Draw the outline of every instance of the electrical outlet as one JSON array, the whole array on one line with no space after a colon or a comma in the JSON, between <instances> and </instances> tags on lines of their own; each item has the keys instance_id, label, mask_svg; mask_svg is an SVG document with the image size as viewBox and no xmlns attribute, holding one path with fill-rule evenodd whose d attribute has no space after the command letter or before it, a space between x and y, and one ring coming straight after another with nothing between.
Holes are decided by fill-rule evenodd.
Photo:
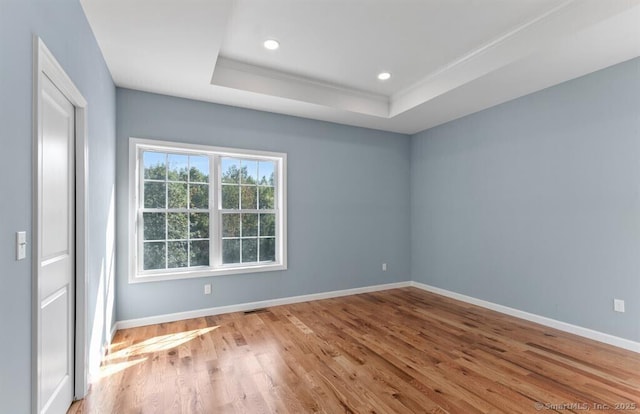
<instances>
[{"instance_id":1,"label":"electrical outlet","mask_svg":"<svg viewBox=\"0 0 640 414\"><path fill-rule=\"evenodd\" d=\"M212 291L212 285L210 284L205 284L204 287L204 294L206 295L210 295Z\"/></svg>"},{"instance_id":2,"label":"electrical outlet","mask_svg":"<svg viewBox=\"0 0 640 414\"><path fill-rule=\"evenodd\" d=\"M624 300L618 299L614 299L614 311L624 313L625 311L625 304Z\"/></svg>"},{"instance_id":3,"label":"electrical outlet","mask_svg":"<svg viewBox=\"0 0 640 414\"><path fill-rule=\"evenodd\" d=\"M387 265L386 263L382 263L382 271L386 272L387 270Z\"/></svg>"}]
</instances>

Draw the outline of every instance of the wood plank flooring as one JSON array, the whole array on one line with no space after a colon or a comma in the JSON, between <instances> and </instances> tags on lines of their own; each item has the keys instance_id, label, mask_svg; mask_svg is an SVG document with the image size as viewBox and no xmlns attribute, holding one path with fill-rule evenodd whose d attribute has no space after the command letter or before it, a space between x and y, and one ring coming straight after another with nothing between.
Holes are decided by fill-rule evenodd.
<instances>
[{"instance_id":1,"label":"wood plank flooring","mask_svg":"<svg viewBox=\"0 0 640 414\"><path fill-rule=\"evenodd\" d=\"M71 413L435 413L640 412L640 355L413 288L404 288L366 294L269 308L248 313L227 314L118 331L102 369L102 378L92 386L89 396L71 406Z\"/></svg>"}]
</instances>

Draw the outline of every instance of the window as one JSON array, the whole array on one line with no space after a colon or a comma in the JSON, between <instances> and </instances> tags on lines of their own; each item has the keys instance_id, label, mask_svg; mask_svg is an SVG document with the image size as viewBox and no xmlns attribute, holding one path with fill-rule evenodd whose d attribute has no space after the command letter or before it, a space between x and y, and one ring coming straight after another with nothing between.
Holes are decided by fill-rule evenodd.
<instances>
[{"instance_id":1,"label":"window","mask_svg":"<svg viewBox=\"0 0 640 414\"><path fill-rule=\"evenodd\" d=\"M286 182L285 178L286 154L163 142L130 138L131 240L131 282L136 282L286 269Z\"/></svg>"}]
</instances>

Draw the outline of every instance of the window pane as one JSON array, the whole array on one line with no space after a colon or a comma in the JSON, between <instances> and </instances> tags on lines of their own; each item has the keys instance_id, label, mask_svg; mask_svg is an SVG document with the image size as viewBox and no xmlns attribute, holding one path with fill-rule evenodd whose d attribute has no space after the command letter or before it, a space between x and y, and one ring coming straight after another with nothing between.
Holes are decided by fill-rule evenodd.
<instances>
[{"instance_id":1,"label":"window pane","mask_svg":"<svg viewBox=\"0 0 640 414\"><path fill-rule=\"evenodd\" d=\"M168 221L167 238L170 240L177 240L175 239L186 240L188 237L188 213L168 213Z\"/></svg>"},{"instance_id":2,"label":"window pane","mask_svg":"<svg viewBox=\"0 0 640 414\"><path fill-rule=\"evenodd\" d=\"M190 184L190 208L204 209L208 209L209 187L207 184Z\"/></svg>"},{"instance_id":3,"label":"window pane","mask_svg":"<svg viewBox=\"0 0 640 414\"><path fill-rule=\"evenodd\" d=\"M222 214L222 233L223 237L240 237L240 214Z\"/></svg>"},{"instance_id":4,"label":"window pane","mask_svg":"<svg viewBox=\"0 0 640 414\"><path fill-rule=\"evenodd\" d=\"M187 183L168 183L168 208L187 208Z\"/></svg>"},{"instance_id":5,"label":"window pane","mask_svg":"<svg viewBox=\"0 0 640 414\"><path fill-rule=\"evenodd\" d=\"M165 242L149 242L151 243L144 242L144 270L161 269L166 268L165 263Z\"/></svg>"},{"instance_id":6,"label":"window pane","mask_svg":"<svg viewBox=\"0 0 640 414\"><path fill-rule=\"evenodd\" d=\"M148 152L143 152L144 176L145 179L152 179L165 180L166 172L166 154L162 153L152 152Z\"/></svg>"},{"instance_id":7,"label":"window pane","mask_svg":"<svg viewBox=\"0 0 640 414\"><path fill-rule=\"evenodd\" d=\"M187 242L167 242L168 249L167 266L169 268L180 268L188 266L188 257Z\"/></svg>"},{"instance_id":8,"label":"window pane","mask_svg":"<svg viewBox=\"0 0 640 414\"><path fill-rule=\"evenodd\" d=\"M192 267L201 270L206 267L215 273L242 264L248 268L274 262L281 255L285 234L279 234L280 220L285 220L280 211L279 199L275 197L280 189L277 174L284 161L274 155L262 157L248 151L238 150L231 157L213 147L201 150L182 146L178 143L155 147L145 143L136 146L138 164L130 179L136 179L140 190L136 216L143 222L138 224L137 245L136 268L150 272L137 275L164 278Z\"/></svg>"},{"instance_id":9,"label":"window pane","mask_svg":"<svg viewBox=\"0 0 640 414\"><path fill-rule=\"evenodd\" d=\"M257 239L242 239L242 263L253 262L257 262Z\"/></svg>"},{"instance_id":10,"label":"window pane","mask_svg":"<svg viewBox=\"0 0 640 414\"><path fill-rule=\"evenodd\" d=\"M260 214L260 236L275 236L275 214Z\"/></svg>"},{"instance_id":11,"label":"window pane","mask_svg":"<svg viewBox=\"0 0 640 414\"><path fill-rule=\"evenodd\" d=\"M192 239L209 238L209 213L190 213L190 238Z\"/></svg>"},{"instance_id":12,"label":"window pane","mask_svg":"<svg viewBox=\"0 0 640 414\"><path fill-rule=\"evenodd\" d=\"M242 214L242 237L253 236L258 236L258 214Z\"/></svg>"},{"instance_id":13,"label":"window pane","mask_svg":"<svg viewBox=\"0 0 640 414\"><path fill-rule=\"evenodd\" d=\"M259 181L260 185L267 185L274 186L275 180L274 182L275 176L275 163L270 161L260 161L258 169L259 177Z\"/></svg>"},{"instance_id":14,"label":"window pane","mask_svg":"<svg viewBox=\"0 0 640 414\"><path fill-rule=\"evenodd\" d=\"M241 209L257 209L257 186L242 186L241 191L242 195L241 204Z\"/></svg>"},{"instance_id":15,"label":"window pane","mask_svg":"<svg viewBox=\"0 0 640 414\"><path fill-rule=\"evenodd\" d=\"M264 187L260 186L259 189L259 209L274 209L274 187Z\"/></svg>"},{"instance_id":16,"label":"window pane","mask_svg":"<svg viewBox=\"0 0 640 414\"><path fill-rule=\"evenodd\" d=\"M222 240L222 256L223 264L238 263L240 262L240 239L232 239L230 240Z\"/></svg>"},{"instance_id":17,"label":"window pane","mask_svg":"<svg viewBox=\"0 0 640 414\"><path fill-rule=\"evenodd\" d=\"M177 181L182 181L186 182L188 175L188 156L185 155L169 154L167 163L168 167L167 170L168 180Z\"/></svg>"},{"instance_id":18,"label":"window pane","mask_svg":"<svg viewBox=\"0 0 640 414\"><path fill-rule=\"evenodd\" d=\"M209 183L209 158L204 156L189 156L190 170L190 176L189 178L190 182Z\"/></svg>"},{"instance_id":19,"label":"window pane","mask_svg":"<svg viewBox=\"0 0 640 414\"><path fill-rule=\"evenodd\" d=\"M194 241L190 242L190 266L209 266L209 241L204 240L200 241Z\"/></svg>"},{"instance_id":20,"label":"window pane","mask_svg":"<svg viewBox=\"0 0 640 414\"><path fill-rule=\"evenodd\" d=\"M146 242L146 240L164 240L166 236L165 231L166 227L165 217L165 213L143 213L143 226L144 230L143 238Z\"/></svg>"},{"instance_id":21,"label":"window pane","mask_svg":"<svg viewBox=\"0 0 640 414\"><path fill-rule=\"evenodd\" d=\"M221 157L221 182L226 183L239 184L240 166L240 160L225 157Z\"/></svg>"},{"instance_id":22,"label":"window pane","mask_svg":"<svg viewBox=\"0 0 640 414\"><path fill-rule=\"evenodd\" d=\"M239 209L239 186L233 185L222 185L222 209Z\"/></svg>"},{"instance_id":23,"label":"window pane","mask_svg":"<svg viewBox=\"0 0 640 414\"><path fill-rule=\"evenodd\" d=\"M250 184L257 184L258 168L258 162L254 161L242 160L241 167L241 183Z\"/></svg>"},{"instance_id":24,"label":"window pane","mask_svg":"<svg viewBox=\"0 0 640 414\"><path fill-rule=\"evenodd\" d=\"M163 182L144 182L144 208L165 208L166 191L166 184Z\"/></svg>"},{"instance_id":25,"label":"window pane","mask_svg":"<svg viewBox=\"0 0 640 414\"><path fill-rule=\"evenodd\" d=\"M260 261L275 261L275 238L261 238L260 241Z\"/></svg>"}]
</instances>

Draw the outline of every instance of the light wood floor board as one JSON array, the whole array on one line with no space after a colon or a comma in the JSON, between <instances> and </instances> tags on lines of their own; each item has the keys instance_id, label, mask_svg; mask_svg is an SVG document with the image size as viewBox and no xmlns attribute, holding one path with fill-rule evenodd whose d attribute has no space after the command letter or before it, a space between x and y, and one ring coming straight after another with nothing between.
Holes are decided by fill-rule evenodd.
<instances>
[{"instance_id":1,"label":"light wood floor board","mask_svg":"<svg viewBox=\"0 0 640 414\"><path fill-rule=\"evenodd\" d=\"M269 308L253 312L226 314L118 331L103 365L100 380L94 383L87 398L74 404L69 413L329 413L435 413L640 412L640 355L478 307L413 288L391 290Z\"/></svg>"}]
</instances>

